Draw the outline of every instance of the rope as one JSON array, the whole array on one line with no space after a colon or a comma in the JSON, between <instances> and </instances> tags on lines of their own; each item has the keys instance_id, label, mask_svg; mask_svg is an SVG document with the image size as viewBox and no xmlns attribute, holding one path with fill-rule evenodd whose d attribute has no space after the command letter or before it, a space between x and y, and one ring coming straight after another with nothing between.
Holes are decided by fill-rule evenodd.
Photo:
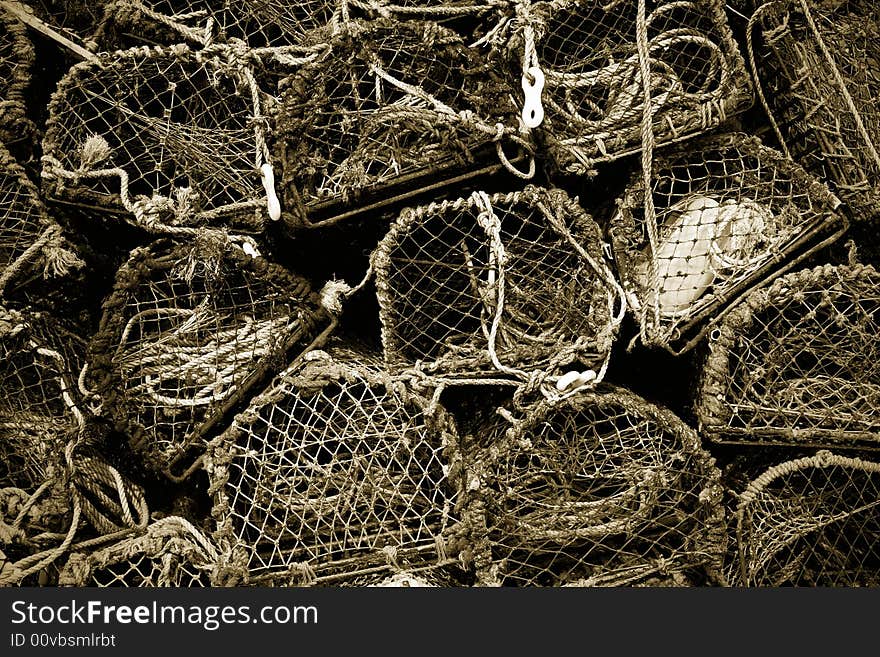
<instances>
[{"instance_id":1,"label":"rope","mask_svg":"<svg viewBox=\"0 0 880 657\"><path fill-rule=\"evenodd\" d=\"M821 51L828 64L830 69L849 110L853 117L860 135L863 139L875 164L880 170L880 156L865 126L860 113L848 89L845 81L832 55L826 45L816 24L806 0L799 0L802 11Z\"/></svg>"},{"instance_id":2,"label":"rope","mask_svg":"<svg viewBox=\"0 0 880 657\"><path fill-rule=\"evenodd\" d=\"M787 146L786 141L765 96L757 68L753 45L753 34L755 26L766 11L779 3L772 1L760 6L749 19L746 31L746 42L749 64L759 99L783 152L787 158L791 159L791 154ZM781 28L787 26L787 19L785 23Z\"/></svg>"},{"instance_id":3,"label":"rope","mask_svg":"<svg viewBox=\"0 0 880 657\"><path fill-rule=\"evenodd\" d=\"M650 304L653 308L654 329L660 329L660 287L657 257L659 246L657 219L653 199L653 189L652 176L654 142L650 58L647 29L646 0L638 0L636 26L636 32L640 75L642 80L644 102L640 130L642 145L641 165L642 169L642 185L644 189L644 216L649 244L649 272L652 297ZM647 320L648 304L644 305L640 327L640 338L645 345L650 344L655 338L650 337Z\"/></svg>"},{"instance_id":4,"label":"rope","mask_svg":"<svg viewBox=\"0 0 880 657\"><path fill-rule=\"evenodd\" d=\"M84 266L84 262L71 252L64 248L64 239L62 229L59 225L55 224L46 229L34 243L30 246L14 261L7 266L0 277L0 295L1 297L9 281L22 272L26 265L34 260L41 254L46 258L45 276L61 276L66 275L70 269Z\"/></svg>"}]
</instances>

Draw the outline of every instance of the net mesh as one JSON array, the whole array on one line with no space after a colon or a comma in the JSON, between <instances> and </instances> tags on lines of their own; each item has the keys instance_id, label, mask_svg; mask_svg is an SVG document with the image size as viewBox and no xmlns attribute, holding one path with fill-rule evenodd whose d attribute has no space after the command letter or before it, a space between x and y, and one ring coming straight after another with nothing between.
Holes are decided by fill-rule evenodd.
<instances>
[{"instance_id":1,"label":"net mesh","mask_svg":"<svg viewBox=\"0 0 880 657\"><path fill-rule=\"evenodd\" d=\"M122 540L91 553L75 552L68 557L59 577L59 585L81 587L212 587L220 563L216 547L195 527L185 519L173 515L151 523L142 534Z\"/></svg>"},{"instance_id":2,"label":"net mesh","mask_svg":"<svg viewBox=\"0 0 880 657\"><path fill-rule=\"evenodd\" d=\"M303 222L302 214L328 205L364 202L396 184L415 187L419 179L472 166L482 155L481 147L495 140L500 147L502 138L519 139L515 111L505 83L478 52L465 46L460 36L434 23L378 21L367 23L352 20L333 38L330 54L304 66L284 83L276 125L274 154L280 159L282 174L282 207L294 222Z\"/></svg>"},{"instance_id":3,"label":"net mesh","mask_svg":"<svg viewBox=\"0 0 880 657\"><path fill-rule=\"evenodd\" d=\"M246 255L238 245L211 243L177 246L162 240L136 252L117 274L114 292L105 302L101 324L89 347L90 375L107 411L125 428L134 447L154 466L162 470L190 444L197 445L237 400L289 351L306 347L326 318L307 282L276 264Z\"/></svg>"},{"instance_id":4,"label":"net mesh","mask_svg":"<svg viewBox=\"0 0 880 657\"><path fill-rule=\"evenodd\" d=\"M61 448L66 436L78 425L71 409L74 402L77 375L85 352L85 344L56 320L45 314L19 311L0 307L0 487L14 487L32 490L45 480L48 467L59 461Z\"/></svg>"},{"instance_id":5,"label":"net mesh","mask_svg":"<svg viewBox=\"0 0 880 657\"><path fill-rule=\"evenodd\" d=\"M457 515L462 478L453 424L443 410L380 371L372 357L347 353L331 357L325 352L312 352L305 362L286 371L239 416L230 430L213 443L210 455L218 540L249 570L251 583L340 585L414 569L424 573L445 567L454 569L461 536Z\"/></svg>"},{"instance_id":6,"label":"net mesh","mask_svg":"<svg viewBox=\"0 0 880 657\"><path fill-rule=\"evenodd\" d=\"M25 94L30 82L31 70L35 56L33 46L27 37L25 26L7 12L5 8L0 7L0 145L21 140L23 134L30 135L34 127L26 117Z\"/></svg>"},{"instance_id":7,"label":"net mesh","mask_svg":"<svg viewBox=\"0 0 880 657\"><path fill-rule=\"evenodd\" d=\"M619 288L603 261L601 230L578 204L563 191L530 186L519 192L491 195L478 193L466 198L404 210L373 255L386 361L395 367L418 362L428 372L467 377L505 374L516 368L550 369L576 361L599 371L611 348L618 321L614 316Z\"/></svg>"},{"instance_id":8,"label":"net mesh","mask_svg":"<svg viewBox=\"0 0 880 657\"><path fill-rule=\"evenodd\" d=\"M105 54L99 58L76 65L60 82L50 102L43 156L44 191L50 199L88 205L99 211L127 215L148 229L192 235L200 225L228 226L240 232L262 231L267 212L267 191L262 184L261 169L268 159L265 137L267 119L262 113L259 90L245 52L221 44L196 51L182 44L166 48L141 48Z\"/></svg>"},{"instance_id":9,"label":"net mesh","mask_svg":"<svg viewBox=\"0 0 880 657\"><path fill-rule=\"evenodd\" d=\"M880 512L880 465L869 461L844 457L824 451L812 456L787 462L771 468L749 485L742 495L736 518L738 541L738 562L732 570L739 576L733 583L740 586L772 586L851 587L880 585Z\"/></svg>"},{"instance_id":10,"label":"net mesh","mask_svg":"<svg viewBox=\"0 0 880 657\"><path fill-rule=\"evenodd\" d=\"M670 412L654 406L628 392L616 388L597 393L583 393L558 402L540 402L513 424L496 423L476 435L481 450L474 450L474 469L481 486L471 503L471 512L484 518L488 536L481 550L476 547L479 583L509 586L628 586L661 580L699 585L718 578L727 542L719 474L712 458L700 448L698 436Z\"/></svg>"},{"instance_id":11,"label":"net mesh","mask_svg":"<svg viewBox=\"0 0 880 657\"><path fill-rule=\"evenodd\" d=\"M650 69L651 116L657 145L708 130L751 104L751 90L747 73L719 0L669 1L648 0L645 25L638 22L637 3L618 0L606 3L591 0L555 0L546 2L518 2L516 27L511 38L501 44L517 78L524 74L529 83L536 84L532 67L537 66L543 74L542 102L544 114L540 129L548 151L560 169L572 173L591 173L594 163L638 151L644 136L641 129L645 93L641 77L637 36L644 34Z\"/></svg>"},{"instance_id":12,"label":"net mesh","mask_svg":"<svg viewBox=\"0 0 880 657\"><path fill-rule=\"evenodd\" d=\"M37 189L27 176L23 167L17 163L6 149L0 146L0 296L21 296L25 284L21 275L38 265L43 265L43 273L47 276L65 274L71 268L82 264L73 253L66 249L60 226L49 220ZM10 285L14 281L17 285Z\"/></svg>"},{"instance_id":13,"label":"net mesh","mask_svg":"<svg viewBox=\"0 0 880 657\"><path fill-rule=\"evenodd\" d=\"M754 14L753 23L758 29L748 36L761 35L759 43L750 44L750 53L765 94L763 99L770 115L775 118L780 139L804 168L832 184L839 195L858 211L856 215L866 219L880 215L880 155L880 66L876 46L880 33L880 18L876 3L858 0L827 2L785 0L767 4Z\"/></svg>"},{"instance_id":14,"label":"net mesh","mask_svg":"<svg viewBox=\"0 0 880 657\"><path fill-rule=\"evenodd\" d=\"M766 290L755 292L727 316L710 341L710 355L705 369L698 408L704 430L721 440L753 442L816 444L824 446L846 444L880 448L880 421L875 410L880 406L880 332L874 316L880 306L880 276L871 266L825 266L785 275Z\"/></svg>"},{"instance_id":15,"label":"net mesh","mask_svg":"<svg viewBox=\"0 0 880 657\"><path fill-rule=\"evenodd\" d=\"M730 302L750 288L778 275L783 269L837 237L847 225L845 219L836 210L839 202L824 186L780 154L760 144L756 139L737 133L710 138L657 159L653 174L652 200L656 211L657 248L651 251L644 211L644 188L640 177L635 178L625 196L619 202L619 211L612 220L611 234L616 262L646 342L666 345L680 345L695 333L699 339L724 313ZM693 347L694 338L683 349Z\"/></svg>"},{"instance_id":16,"label":"net mesh","mask_svg":"<svg viewBox=\"0 0 880 657\"><path fill-rule=\"evenodd\" d=\"M181 38L204 45L213 42L240 40L252 48L285 48L303 46L313 41L318 31L330 24L340 5L339 0L309 0L298 2L284 2L277 0L225 0L217 3L204 0L116 0L109 5L108 22L103 28L106 32L121 31L131 33L133 27L145 28L165 43L175 38Z\"/></svg>"}]
</instances>

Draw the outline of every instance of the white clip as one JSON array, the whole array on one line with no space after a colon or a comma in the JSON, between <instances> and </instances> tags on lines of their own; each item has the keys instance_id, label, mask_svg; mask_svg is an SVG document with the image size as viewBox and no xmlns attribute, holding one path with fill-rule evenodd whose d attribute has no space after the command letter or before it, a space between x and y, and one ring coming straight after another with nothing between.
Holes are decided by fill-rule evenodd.
<instances>
[{"instance_id":1,"label":"white clip","mask_svg":"<svg viewBox=\"0 0 880 657\"><path fill-rule=\"evenodd\" d=\"M525 100L522 111L522 119L524 124L529 128L536 128L542 123L544 116L544 112L541 100L542 91L544 87L545 77L541 69L536 66L529 67L522 78L522 88L525 95ZM529 78L530 76L534 81L530 83Z\"/></svg>"},{"instance_id":2,"label":"white clip","mask_svg":"<svg viewBox=\"0 0 880 657\"><path fill-rule=\"evenodd\" d=\"M281 209L280 202L275 191L274 174L272 166L269 162L264 162L261 167L262 182L267 196L267 205L270 218L274 221L278 221L281 216Z\"/></svg>"}]
</instances>

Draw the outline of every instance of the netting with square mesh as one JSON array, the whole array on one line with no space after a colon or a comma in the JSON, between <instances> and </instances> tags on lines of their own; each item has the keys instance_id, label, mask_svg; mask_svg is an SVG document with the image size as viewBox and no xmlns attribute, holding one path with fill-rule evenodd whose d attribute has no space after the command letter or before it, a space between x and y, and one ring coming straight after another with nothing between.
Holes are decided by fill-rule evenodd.
<instances>
[{"instance_id":1,"label":"netting with square mesh","mask_svg":"<svg viewBox=\"0 0 880 657\"><path fill-rule=\"evenodd\" d=\"M268 119L263 111L262 98L246 48L218 44L197 51L181 44L165 48L138 48L107 54L74 66L59 83L48 108L50 113L43 142L43 189L50 200L90 206L97 211L123 215L149 230L193 236L200 225L227 226L241 232L261 232L267 216L275 216L277 202L266 142Z\"/></svg>"},{"instance_id":2,"label":"netting with square mesh","mask_svg":"<svg viewBox=\"0 0 880 657\"><path fill-rule=\"evenodd\" d=\"M426 574L436 570L459 573L458 557L467 535L458 517L463 480L454 423L434 398L428 399L382 371L373 357L350 353L332 356L315 350L303 362L287 370L235 420L228 432L213 442L206 461L215 500L214 516L218 523L217 540L232 559L248 568L251 583L339 585L402 572Z\"/></svg>"},{"instance_id":3,"label":"netting with square mesh","mask_svg":"<svg viewBox=\"0 0 880 657\"><path fill-rule=\"evenodd\" d=\"M31 135L35 128L27 117L25 95L31 80L31 69L34 63L35 54L32 44L28 38L25 26L0 6L0 144L7 144L14 141L20 141L23 136Z\"/></svg>"},{"instance_id":4,"label":"netting with square mesh","mask_svg":"<svg viewBox=\"0 0 880 657\"><path fill-rule=\"evenodd\" d=\"M373 255L386 363L397 370L413 364L428 374L459 380L511 376L527 381L538 370L553 378L559 369L577 363L582 369L591 368L601 379L624 309L623 293L604 260L601 230L575 199L560 190L527 185L522 191L489 195L479 191L465 198L405 209Z\"/></svg>"},{"instance_id":5,"label":"netting with square mesh","mask_svg":"<svg viewBox=\"0 0 880 657\"><path fill-rule=\"evenodd\" d=\"M60 226L49 219L36 187L27 176L23 167L0 144L0 297L16 296L24 282L22 276L35 268L42 267L44 276L57 276L66 274L71 269L83 265L82 261L68 248Z\"/></svg>"},{"instance_id":6,"label":"netting with square mesh","mask_svg":"<svg viewBox=\"0 0 880 657\"><path fill-rule=\"evenodd\" d=\"M730 571L734 573L733 585L741 586L788 586L835 587L876 586L880 585L880 464L821 451L815 455L783 463L772 467L751 483L741 495L736 517L738 548Z\"/></svg>"},{"instance_id":7,"label":"netting with square mesh","mask_svg":"<svg viewBox=\"0 0 880 657\"><path fill-rule=\"evenodd\" d=\"M880 332L875 315L880 307L880 275L871 266L822 266L781 276L768 289L755 291L726 316L709 341L710 354L705 365L697 409L703 431L715 441L830 446L855 446L880 449L880 343Z\"/></svg>"},{"instance_id":8,"label":"netting with square mesh","mask_svg":"<svg viewBox=\"0 0 880 657\"><path fill-rule=\"evenodd\" d=\"M74 552L68 557L59 577L58 586L93 587L206 587L220 584L217 579L223 572L217 548L200 530L183 517L169 516L150 523L144 531L92 552Z\"/></svg>"},{"instance_id":9,"label":"netting with square mesh","mask_svg":"<svg viewBox=\"0 0 880 657\"><path fill-rule=\"evenodd\" d=\"M469 457L473 490L469 511L474 518L482 518L488 535L474 548L481 585L526 586L627 586L656 581L697 585L718 580L727 543L719 473L710 455L701 448L698 436L671 412L653 405L622 389L614 388L536 404L519 420L499 421L477 433Z\"/></svg>"},{"instance_id":10,"label":"netting with square mesh","mask_svg":"<svg viewBox=\"0 0 880 657\"><path fill-rule=\"evenodd\" d=\"M350 20L332 37L330 54L305 65L285 82L276 121L273 152L282 173L281 193L283 210L295 226L308 222L305 216L317 209L373 200L381 193L404 186L411 189L428 180L431 184L464 170L475 169L500 156L509 165L503 149L531 148L520 132L508 85L478 51L467 47L460 36L433 22L379 20L370 22Z\"/></svg>"},{"instance_id":11,"label":"netting with square mesh","mask_svg":"<svg viewBox=\"0 0 880 657\"><path fill-rule=\"evenodd\" d=\"M755 286L767 282L804 257L838 238L848 224L838 211L839 201L825 186L778 152L764 146L756 139L735 133L712 137L661 155L652 168L651 210L655 220L645 219L645 187L641 175L635 177L621 200L610 230L618 270L641 329L642 342L681 351L691 348L728 310L730 303Z\"/></svg>"},{"instance_id":12,"label":"netting with square mesh","mask_svg":"<svg viewBox=\"0 0 880 657\"><path fill-rule=\"evenodd\" d=\"M45 480L48 468L60 462L62 449L69 433L77 428L76 388L77 377L85 355L86 345L71 329L48 315L0 307L0 487L35 488Z\"/></svg>"},{"instance_id":13,"label":"netting with square mesh","mask_svg":"<svg viewBox=\"0 0 880 657\"><path fill-rule=\"evenodd\" d=\"M215 241L209 234L192 244L176 245L164 240L136 250L117 274L114 291L105 301L101 326L89 345L89 383L101 398L104 409L129 436L130 442L154 468L163 471L192 445L196 451L232 406L253 386L305 347L329 321L307 281L276 264L248 254L234 242Z\"/></svg>"},{"instance_id":14,"label":"netting with square mesh","mask_svg":"<svg viewBox=\"0 0 880 657\"><path fill-rule=\"evenodd\" d=\"M650 118L657 144L672 142L714 127L751 104L751 88L745 66L736 46L719 0L660 1L648 0L642 8L632 1L554 0L543 2L519 1L508 37L494 40L510 66L518 87L522 75L524 121L539 129L544 145L560 170L572 173L590 173L596 163L638 151L645 137L644 114L646 91L643 79L649 80ZM528 96L537 94L538 104L531 104Z\"/></svg>"},{"instance_id":15,"label":"netting with square mesh","mask_svg":"<svg viewBox=\"0 0 880 657\"><path fill-rule=\"evenodd\" d=\"M753 71L761 86L761 96L783 148L809 171L832 183L836 193L858 211L855 216L866 220L880 215L880 69L876 46L880 33L880 16L876 3L866 0L819 2L812 0L774 0L759 7L752 16L747 44Z\"/></svg>"}]
</instances>

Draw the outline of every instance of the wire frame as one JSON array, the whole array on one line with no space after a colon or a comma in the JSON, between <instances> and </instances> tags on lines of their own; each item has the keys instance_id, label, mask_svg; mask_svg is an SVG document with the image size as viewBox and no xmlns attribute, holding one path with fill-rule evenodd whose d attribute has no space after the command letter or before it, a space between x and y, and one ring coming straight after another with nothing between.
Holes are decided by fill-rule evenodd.
<instances>
[{"instance_id":1,"label":"wire frame","mask_svg":"<svg viewBox=\"0 0 880 657\"><path fill-rule=\"evenodd\" d=\"M404 209L373 255L386 364L395 370L416 364L427 372L457 378L495 377L517 370L553 369L575 361L599 371L610 351L617 329L616 309L619 287L604 263L601 231L589 215L565 191L529 185L521 191L489 195L477 193L465 198Z\"/></svg>"},{"instance_id":2,"label":"wire frame","mask_svg":"<svg viewBox=\"0 0 880 657\"><path fill-rule=\"evenodd\" d=\"M114 292L104 301L104 313L97 333L89 345L89 377L107 412L152 467L167 474L170 467L188 451L201 451L209 438L223 428L225 414L284 359L306 348L328 320L308 282L278 265L247 254L233 243L180 245L161 240L145 248L136 249L117 274Z\"/></svg>"},{"instance_id":3,"label":"wire frame","mask_svg":"<svg viewBox=\"0 0 880 657\"><path fill-rule=\"evenodd\" d=\"M767 3L754 13L750 24L749 55L762 89L762 101L776 125L777 134L783 145L804 168L829 183L837 194L855 210L854 216L866 221L880 215L880 74L876 45L880 35L880 20L875 3L861 0L834 3L794 0L778 0Z\"/></svg>"},{"instance_id":4,"label":"wire frame","mask_svg":"<svg viewBox=\"0 0 880 657\"><path fill-rule=\"evenodd\" d=\"M260 168L266 161L266 117L262 114L259 89L245 54L222 45L195 51L181 44L166 48L142 48L103 54L97 59L76 64L59 83L51 101L43 147L44 193L53 201L86 205L110 215L122 215L151 230L193 235L198 226L225 226L240 232L261 232L268 213L267 193Z\"/></svg>"},{"instance_id":5,"label":"wire frame","mask_svg":"<svg viewBox=\"0 0 880 657\"><path fill-rule=\"evenodd\" d=\"M726 544L726 531L719 472L709 454L701 448L697 435L673 414L619 388L607 388L599 392L582 393L559 401L538 403L512 424L500 422L475 435L473 458L471 513L485 522L486 539L474 547L480 585L525 586L632 586L667 582L698 585L719 581Z\"/></svg>"},{"instance_id":6,"label":"wire frame","mask_svg":"<svg viewBox=\"0 0 880 657\"><path fill-rule=\"evenodd\" d=\"M400 190L408 191L485 167L487 159L496 159L490 146L494 140L501 150L501 138L521 142L507 84L477 50L467 48L461 37L440 25L416 21L396 22L382 19L367 23L351 19L333 38L329 54L305 65L284 82L276 122L274 157L281 174L281 202L284 219L294 226L308 225L313 217L367 203Z\"/></svg>"},{"instance_id":7,"label":"wire frame","mask_svg":"<svg viewBox=\"0 0 880 657\"><path fill-rule=\"evenodd\" d=\"M870 266L824 266L792 273L776 280L769 288L754 292L728 314L709 340L710 353L703 374L697 409L703 432L714 441L723 442L820 446L843 446L880 449L880 418L876 417L880 401L880 331L874 316L880 306L880 275Z\"/></svg>"},{"instance_id":8,"label":"wire frame","mask_svg":"<svg viewBox=\"0 0 880 657\"><path fill-rule=\"evenodd\" d=\"M641 176L634 176L625 195L618 202L619 209L611 223L610 233L618 271L646 341L680 353L693 347L742 294L777 277L798 262L839 237L848 225L838 208L840 201L822 184L779 153L742 134L734 133L709 138L658 156L652 174L652 197L656 215L657 248L652 252L644 210L644 188Z\"/></svg>"},{"instance_id":9,"label":"wire frame","mask_svg":"<svg viewBox=\"0 0 880 657\"><path fill-rule=\"evenodd\" d=\"M45 314L0 307L0 488L11 487L32 490L45 481L49 467L60 461L60 451L69 434L77 428L77 418L73 409L77 402L76 379L85 354L85 342L61 322Z\"/></svg>"},{"instance_id":10,"label":"wire frame","mask_svg":"<svg viewBox=\"0 0 880 657\"><path fill-rule=\"evenodd\" d=\"M557 167L565 173L592 173L595 164L640 151L645 136L642 129L645 95L640 69L637 2L585 0L553 0L520 3L514 33L501 46L503 55L509 61L519 90L521 75L525 86L539 87L543 118L539 126L542 142ZM728 117L748 108L752 102L751 83L719 0L648 0L646 4L646 60L650 67L651 114L655 144L660 145L684 139L720 125ZM537 65L544 77L540 84L534 77L533 67Z\"/></svg>"},{"instance_id":11,"label":"wire frame","mask_svg":"<svg viewBox=\"0 0 880 657\"><path fill-rule=\"evenodd\" d=\"M27 117L25 102L25 95L31 79L31 69L34 63L35 55L32 43L28 39L25 26L0 6L0 145L9 144L33 134L34 126Z\"/></svg>"},{"instance_id":12,"label":"wire frame","mask_svg":"<svg viewBox=\"0 0 880 657\"><path fill-rule=\"evenodd\" d=\"M75 552L70 555L59 577L59 586L90 587L208 587L214 585L222 568L216 546L185 518L169 516L151 523L142 534L129 537L90 553Z\"/></svg>"},{"instance_id":13,"label":"wire frame","mask_svg":"<svg viewBox=\"0 0 880 657\"><path fill-rule=\"evenodd\" d=\"M347 353L333 357L318 350L280 375L264 393L256 397L225 434L213 441L207 461L215 500L216 537L232 562L246 566L253 584L348 586L410 570L426 577L435 570L463 576L457 559L468 538L458 518L462 487L461 464L454 424L443 408L380 371L373 356Z\"/></svg>"},{"instance_id":14,"label":"wire frame","mask_svg":"<svg viewBox=\"0 0 880 657\"><path fill-rule=\"evenodd\" d=\"M856 458L847 458L824 450L814 455L773 466L751 483L741 495L736 515L736 531L738 539L738 558L732 569L738 576L733 585L756 587L804 586L815 587L847 587L880 585L880 464Z\"/></svg>"}]
</instances>

